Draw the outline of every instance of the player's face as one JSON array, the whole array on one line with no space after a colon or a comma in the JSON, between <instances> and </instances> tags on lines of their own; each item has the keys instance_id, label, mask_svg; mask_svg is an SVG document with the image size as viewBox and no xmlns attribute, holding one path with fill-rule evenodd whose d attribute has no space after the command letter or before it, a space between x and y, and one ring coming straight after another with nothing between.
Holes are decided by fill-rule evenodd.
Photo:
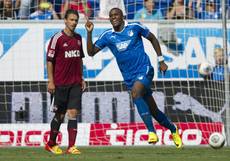
<instances>
[{"instance_id":1,"label":"player's face","mask_svg":"<svg viewBox=\"0 0 230 161\"><path fill-rule=\"evenodd\" d=\"M79 19L77 15L73 14L69 14L67 18L66 20L65 18L65 22L66 28L68 28L71 32L75 32L74 31L78 23L78 19Z\"/></svg>"},{"instance_id":2,"label":"player's face","mask_svg":"<svg viewBox=\"0 0 230 161\"><path fill-rule=\"evenodd\" d=\"M109 18L111 23L113 27L118 27L122 25L123 21L123 15L121 10L116 9L112 9L109 14Z\"/></svg>"}]
</instances>

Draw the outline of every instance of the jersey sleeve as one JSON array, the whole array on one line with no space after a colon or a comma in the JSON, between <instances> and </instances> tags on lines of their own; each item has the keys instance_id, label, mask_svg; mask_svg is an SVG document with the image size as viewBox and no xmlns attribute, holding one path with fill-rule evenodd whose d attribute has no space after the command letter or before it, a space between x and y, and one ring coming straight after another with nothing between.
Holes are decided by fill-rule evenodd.
<instances>
[{"instance_id":1,"label":"jersey sleeve","mask_svg":"<svg viewBox=\"0 0 230 161\"><path fill-rule=\"evenodd\" d=\"M103 33L98 39L95 43L95 46L98 48L102 49L107 46L107 42L108 42L106 39L106 34Z\"/></svg>"},{"instance_id":2,"label":"jersey sleeve","mask_svg":"<svg viewBox=\"0 0 230 161\"><path fill-rule=\"evenodd\" d=\"M49 61L53 62L55 58L55 56L57 49L56 49L58 45L57 44L57 38L56 40L55 36L53 36L50 41L47 49L47 56L46 54L47 58L46 56L47 61Z\"/></svg>"},{"instance_id":3,"label":"jersey sleeve","mask_svg":"<svg viewBox=\"0 0 230 161\"><path fill-rule=\"evenodd\" d=\"M150 30L144 25L140 23L136 23L136 26L135 26L141 35L146 38L149 34L150 32Z\"/></svg>"}]
</instances>

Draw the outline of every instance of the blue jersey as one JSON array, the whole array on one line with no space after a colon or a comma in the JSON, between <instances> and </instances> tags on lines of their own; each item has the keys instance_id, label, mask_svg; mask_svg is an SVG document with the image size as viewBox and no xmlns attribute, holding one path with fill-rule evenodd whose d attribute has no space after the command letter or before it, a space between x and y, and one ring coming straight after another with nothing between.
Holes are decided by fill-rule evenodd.
<instances>
[{"instance_id":1,"label":"blue jersey","mask_svg":"<svg viewBox=\"0 0 230 161\"><path fill-rule=\"evenodd\" d=\"M224 65L218 65L214 67L212 74L212 80L220 81L224 81L224 72L225 68L224 70Z\"/></svg>"},{"instance_id":2,"label":"blue jersey","mask_svg":"<svg viewBox=\"0 0 230 161\"><path fill-rule=\"evenodd\" d=\"M150 60L147 54L145 53L143 44L142 40L142 36L147 37L150 32L149 29L139 23L134 22L130 23L125 22L125 25L122 31L118 32L117 32L112 29L107 30L104 32L102 34L99 38L95 43L96 47L103 49L104 47L108 47L112 52L116 59L117 63L125 81L131 80L135 79L136 76L141 73L146 73L147 71L151 66Z\"/></svg>"}]
</instances>

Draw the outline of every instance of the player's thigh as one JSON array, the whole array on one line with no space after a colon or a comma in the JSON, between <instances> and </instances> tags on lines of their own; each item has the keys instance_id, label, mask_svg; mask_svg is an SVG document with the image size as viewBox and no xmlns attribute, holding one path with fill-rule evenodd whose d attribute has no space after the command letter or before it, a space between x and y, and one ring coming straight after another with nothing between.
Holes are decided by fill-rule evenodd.
<instances>
[{"instance_id":1,"label":"player's thigh","mask_svg":"<svg viewBox=\"0 0 230 161\"><path fill-rule=\"evenodd\" d=\"M132 86L131 92L132 98L136 98L144 96L145 92L145 88L143 84L139 81L135 81L133 87Z\"/></svg>"},{"instance_id":2,"label":"player's thigh","mask_svg":"<svg viewBox=\"0 0 230 161\"><path fill-rule=\"evenodd\" d=\"M57 113L65 113L66 109L67 109L68 97L68 87L62 86L58 87L55 88L54 99L54 105Z\"/></svg>"},{"instance_id":3,"label":"player's thigh","mask_svg":"<svg viewBox=\"0 0 230 161\"><path fill-rule=\"evenodd\" d=\"M151 88L153 78L154 74L154 69L151 67L149 67L147 71L148 72L142 73L137 74L136 79L135 81L139 81L140 82L144 85L145 89Z\"/></svg>"},{"instance_id":4,"label":"player's thigh","mask_svg":"<svg viewBox=\"0 0 230 161\"><path fill-rule=\"evenodd\" d=\"M147 95L151 95L152 93L151 89L152 81L154 75L154 71L153 68L149 68L148 72L145 73L141 73L137 74L137 75L134 82L132 89L132 93L136 94L137 96L141 95L142 96Z\"/></svg>"},{"instance_id":5,"label":"player's thigh","mask_svg":"<svg viewBox=\"0 0 230 161\"><path fill-rule=\"evenodd\" d=\"M79 110L80 112L81 108L82 92L81 85L73 85L70 90L69 93L68 103L67 107L68 111L70 109L77 109L78 112Z\"/></svg>"}]
</instances>

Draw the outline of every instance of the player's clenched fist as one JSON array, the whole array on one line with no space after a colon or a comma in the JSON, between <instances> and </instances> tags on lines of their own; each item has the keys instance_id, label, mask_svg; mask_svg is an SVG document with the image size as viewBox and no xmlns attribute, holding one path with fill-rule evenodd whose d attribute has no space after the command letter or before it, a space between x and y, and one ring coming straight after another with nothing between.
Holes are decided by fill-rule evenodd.
<instances>
[{"instance_id":1,"label":"player's clenched fist","mask_svg":"<svg viewBox=\"0 0 230 161\"><path fill-rule=\"evenodd\" d=\"M86 30L89 32L91 32L93 30L94 26L94 24L90 21L88 19L85 25Z\"/></svg>"},{"instance_id":2,"label":"player's clenched fist","mask_svg":"<svg viewBox=\"0 0 230 161\"><path fill-rule=\"evenodd\" d=\"M165 72L166 72L166 71L168 68L167 64L163 63L165 62L164 61L160 62L160 71Z\"/></svg>"}]
</instances>

